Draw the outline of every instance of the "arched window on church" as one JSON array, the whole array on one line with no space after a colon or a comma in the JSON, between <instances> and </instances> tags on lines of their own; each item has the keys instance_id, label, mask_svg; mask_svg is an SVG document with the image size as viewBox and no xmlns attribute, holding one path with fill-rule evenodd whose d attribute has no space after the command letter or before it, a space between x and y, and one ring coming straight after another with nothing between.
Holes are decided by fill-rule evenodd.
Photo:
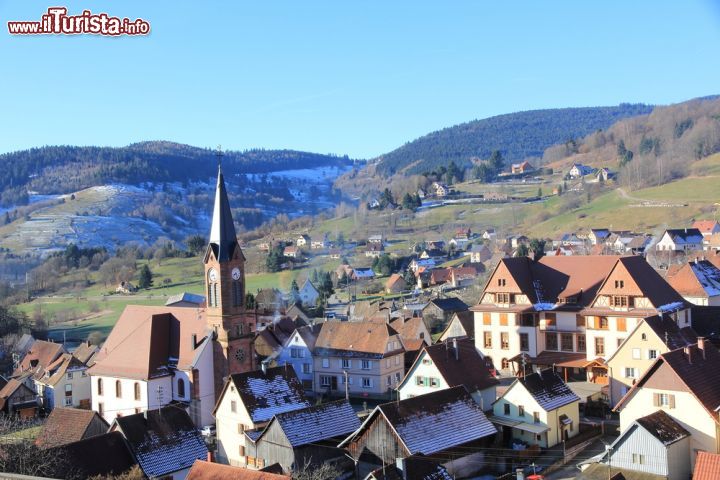
<instances>
[{"instance_id":1,"label":"arched window on church","mask_svg":"<svg viewBox=\"0 0 720 480\"><path fill-rule=\"evenodd\" d=\"M185 396L185 381L181 378L179 378L177 384L177 393L178 397L184 398Z\"/></svg>"}]
</instances>

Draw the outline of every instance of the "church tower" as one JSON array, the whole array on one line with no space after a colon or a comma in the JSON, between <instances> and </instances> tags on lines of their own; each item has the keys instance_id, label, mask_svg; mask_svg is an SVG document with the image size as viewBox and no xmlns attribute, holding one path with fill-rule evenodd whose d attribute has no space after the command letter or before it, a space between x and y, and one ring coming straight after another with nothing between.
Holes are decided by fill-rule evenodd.
<instances>
[{"instance_id":1,"label":"church tower","mask_svg":"<svg viewBox=\"0 0 720 480\"><path fill-rule=\"evenodd\" d=\"M237 239L221 167L219 167L209 242L204 259L206 306L206 316L208 325L214 333L214 365L216 394L220 391L228 375L253 370L255 366L253 340L256 327L254 313L245 311L245 259Z\"/></svg>"}]
</instances>

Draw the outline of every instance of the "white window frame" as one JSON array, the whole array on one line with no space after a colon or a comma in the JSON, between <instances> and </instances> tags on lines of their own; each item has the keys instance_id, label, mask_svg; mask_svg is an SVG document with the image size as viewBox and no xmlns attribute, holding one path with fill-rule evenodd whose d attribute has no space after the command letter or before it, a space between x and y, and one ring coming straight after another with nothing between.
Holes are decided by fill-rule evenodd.
<instances>
[{"instance_id":1,"label":"white window frame","mask_svg":"<svg viewBox=\"0 0 720 480\"><path fill-rule=\"evenodd\" d=\"M361 366L362 370L370 370L372 367L372 361L370 360L362 360L361 362Z\"/></svg>"},{"instance_id":2,"label":"white window frame","mask_svg":"<svg viewBox=\"0 0 720 480\"><path fill-rule=\"evenodd\" d=\"M367 389L372 388L372 378L368 377L362 377L362 388L366 388Z\"/></svg>"},{"instance_id":3,"label":"white window frame","mask_svg":"<svg viewBox=\"0 0 720 480\"><path fill-rule=\"evenodd\" d=\"M343 358L341 364L341 368L346 369L351 369L352 367L352 363L351 359L347 359Z\"/></svg>"},{"instance_id":4,"label":"white window frame","mask_svg":"<svg viewBox=\"0 0 720 480\"><path fill-rule=\"evenodd\" d=\"M640 360L641 358L641 349L639 348L633 348L632 351L632 359L636 360Z\"/></svg>"},{"instance_id":5,"label":"white window frame","mask_svg":"<svg viewBox=\"0 0 720 480\"><path fill-rule=\"evenodd\" d=\"M648 349L648 359L650 360L654 360L656 359L658 355L658 351L654 349Z\"/></svg>"},{"instance_id":6,"label":"white window frame","mask_svg":"<svg viewBox=\"0 0 720 480\"><path fill-rule=\"evenodd\" d=\"M311 363L303 363L302 369L302 373L304 374L308 374L312 373Z\"/></svg>"},{"instance_id":7,"label":"white window frame","mask_svg":"<svg viewBox=\"0 0 720 480\"><path fill-rule=\"evenodd\" d=\"M328 368L330 367L330 363L328 358L322 358L322 368Z\"/></svg>"}]
</instances>

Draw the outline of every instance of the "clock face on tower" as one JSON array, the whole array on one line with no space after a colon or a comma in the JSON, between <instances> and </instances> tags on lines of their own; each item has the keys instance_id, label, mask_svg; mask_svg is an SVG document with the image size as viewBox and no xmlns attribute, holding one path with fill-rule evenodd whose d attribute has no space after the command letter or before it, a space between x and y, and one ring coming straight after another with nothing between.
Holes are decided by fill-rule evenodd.
<instances>
[{"instance_id":1,"label":"clock face on tower","mask_svg":"<svg viewBox=\"0 0 720 480\"><path fill-rule=\"evenodd\" d=\"M232 275L232 279L236 281L240 279L241 275L241 273L240 269L236 267L235 269L234 267L231 273Z\"/></svg>"},{"instance_id":2,"label":"clock face on tower","mask_svg":"<svg viewBox=\"0 0 720 480\"><path fill-rule=\"evenodd\" d=\"M216 282L218 277L217 278L217 274L216 270L211 268L208 273L208 277L211 282Z\"/></svg>"},{"instance_id":3,"label":"clock face on tower","mask_svg":"<svg viewBox=\"0 0 720 480\"><path fill-rule=\"evenodd\" d=\"M243 361L245 357L245 353L244 349L240 348L238 349L237 349L235 353L235 357L238 361L242 362Z\"/></svg>"}]
</instances>

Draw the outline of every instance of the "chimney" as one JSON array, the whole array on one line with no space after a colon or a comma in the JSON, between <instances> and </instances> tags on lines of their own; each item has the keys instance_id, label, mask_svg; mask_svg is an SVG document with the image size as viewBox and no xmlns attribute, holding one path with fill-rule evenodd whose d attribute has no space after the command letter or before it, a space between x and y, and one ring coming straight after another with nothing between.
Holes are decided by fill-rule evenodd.
<instances>
[{"instance_id":1,"label":"chimney","mask_svg":"<svg viewBox=\"0 0 720 480\"><path fill-rule=\"evenodd\" d=\"M197 334L192 334L191 337L191 349L194 350L197 346Z\"/></svg>"},{"instance_id":2,"label":"chimney","mask_svg":"<svg viewBox=\"0 0 720 480\"><path fill-rule=\"evenodd\" d=\"M698 349L702 352L703 359L707 358L706 357L705 342L705 338L700 336L697 339L697 345Z\"/></svg>"},{"instance_id":3,"label":"chimney","mask_svg":"<svg viewBox=\"0 0 720 480\"><path fill-rule=\"evenodd\" d=\"M458 347L457 338L454 337L452 340L453 340L453 347L456 361L459 361L459 354Z\"/></svg>"},{"instance_id":4,"label":"chimney","mask_svg":"<svg viewBox=\"0 0 720 480\"><path fill-rule=\"evenodd\" d=\"M688 363L692 365L692 350L691 346L685 346L683 350L688 359Z\"/></svg>"},{"instance_id":5,"label":"chimney","mask_svg":"<svg viewBox=\"0 0 720 480\"><path fill-rule=\"evenodd\" d=\"M214 455L212 451L208 451L207 458L207 462L212 463L214 463Z\"/></svg>"}]
</instances>

